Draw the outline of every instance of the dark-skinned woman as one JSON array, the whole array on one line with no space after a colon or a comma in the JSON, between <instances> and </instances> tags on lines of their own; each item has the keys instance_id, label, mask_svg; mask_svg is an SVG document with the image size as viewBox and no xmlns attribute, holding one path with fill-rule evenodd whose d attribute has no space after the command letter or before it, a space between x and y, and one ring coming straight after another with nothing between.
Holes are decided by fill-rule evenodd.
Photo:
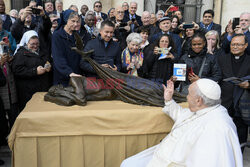
<instances>
[{"instance_id":1,"label":"dark-skinned woman","mask_svg":"<svg viewBox=\"0 0 250 167\"><path fill-rule=\"evenodd\" d=\"M188 53L183 55L180 60L181 63L183 63L187 64L187 68L189 72L187 72L187 77L186 81L181 83L181 87L183 94L187 93L187 91L188 85L196 81L201 78L208 78L213 80L217 82L221 79L221 72L216 60L214 56L208 53L207 52L207 41L204 34L200 32L197 32L192 36L191 41L191 47L188 52Z\"/></svg>"}]
</instances>

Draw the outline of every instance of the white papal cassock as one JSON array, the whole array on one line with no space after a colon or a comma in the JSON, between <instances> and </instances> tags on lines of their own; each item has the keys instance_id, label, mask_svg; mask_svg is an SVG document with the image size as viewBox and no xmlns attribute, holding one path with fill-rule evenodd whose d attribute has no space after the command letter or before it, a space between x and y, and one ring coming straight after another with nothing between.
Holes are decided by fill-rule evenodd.
<instances>
[{"instance_id":1,"label":"white papal cassock","mask_svg":"<svg viewBox=\"0 0 250 167\"><path fill-rule=\"evenodd\" d=\"M170 116L175 122L171 131L161 142L160 144L145 150L123 161L120 167L243 167L243 161L240 146L237 135L236 128L226 109L222 106L218 105L200 110L196 112L192 112L188 109L182 108L172 100L164 104L163 112Z\"/></svg>"}]
</instances>

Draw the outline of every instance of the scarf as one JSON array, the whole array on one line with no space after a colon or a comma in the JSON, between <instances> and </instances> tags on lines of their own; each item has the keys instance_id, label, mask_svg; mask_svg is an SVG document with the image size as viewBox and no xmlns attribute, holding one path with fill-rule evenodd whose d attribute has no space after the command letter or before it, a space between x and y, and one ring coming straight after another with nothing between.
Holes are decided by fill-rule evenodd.
<instances>
[{"instance_id":1,"label":"scarf","mask_svg":"<svg viewBox=\"0 0 250 167\"><path fill-rule=\"evenodd\" d=\"M143 60L143 51L142 53L139 49L138 52L133 54L129 51L128 46L127 49L126 47L122 53L122 63L125 63L127 67L131 62L133 57L139 64L141 65L139 66L142 66ZM135 76L138 76L137 69L135 68L131 69L133 70L128 71L128 74Z\"/></svg>"}]
</instances>

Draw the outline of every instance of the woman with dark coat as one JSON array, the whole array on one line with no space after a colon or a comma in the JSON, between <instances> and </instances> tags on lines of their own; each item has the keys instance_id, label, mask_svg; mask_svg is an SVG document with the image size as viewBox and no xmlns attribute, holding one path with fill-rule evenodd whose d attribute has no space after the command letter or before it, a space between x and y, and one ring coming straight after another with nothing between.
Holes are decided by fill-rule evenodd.
<instances>
[{"instance_id":1,"label":"woman with dark coat","mask_svg":"<svg viewBox=\"0 0 250 167\"><path fill-rule=\"evenodd\" d=\"M26 32L23 36L13 60L12 65L12 69L16 82L19 106L20 110L24 108L26 104L31 98L34 93L48 91L49 87L51 86L49 82L49 71L51 70L51 66L49 62L50 55L44 54L43 50L39 50L39 41L38 36L36 32L32 30Z\"/></svg>"},{"instance_id":2,"label":"woman with dark coat","mask_svg":"<svg viewBox=\"0 0 250 167\"><path fill-rule=\"evenodd\" d=\"M72 76L81 76L80 65L81 55L80 55L71 49L72 47L76 47L75 42L75 38L73 33L76 29L78 23L80 19L78 13L71 10L66 10L63 15L63 19L66 24L66 25L60 27L60 29L54 32L52 38L52 53L54 65L53 74L54 72L54 77L53 84L55 85L62 84L63 86L67 86L70 78Z\"/></svg>"},{"instance_id":3,"label":"woman with dark coat","mask_svg":"<svg viewBox=\"0 0 250 167\"><path fill-rule=\"evenodd\" d=\"M200 78L208 78L213 80L217 82L220 81L221 77L221 72L217 62L214 56L208 53L207 52L207 41L204 34L200 32L198 32L193 35L191 39L191 47L188 52L188 53L183 55L180 60L181 63L183 63L187 64L187 68L189 72L187 73L187 77L186 81L181 83L180 85L182 86L183 93L187 93L187 91L188 85L196 81ZM204 64L203 69L201 68L203 63Z\"/></svg>"},{"instance_id":4,"label":"woman with dark coat","mask_svg":"<svg viewBox=\"0 0 250 167\"><path fill-rule=\"evenodd\" d=\"M168 79L173 75L173 63L176 56L177 56L175 47L174 43L172 39L168 34L164 34L154 43L150 46L149 47L145 53L143 65L143 73L144 78L146 78L152 80L156 82L163 83L165 84ZM166 57L162 59L160 58L163 54L159 52L159 50L163 50L168 48L171 47L171 50L167 53L167 57Z\"/></svg>"}]
</instances>

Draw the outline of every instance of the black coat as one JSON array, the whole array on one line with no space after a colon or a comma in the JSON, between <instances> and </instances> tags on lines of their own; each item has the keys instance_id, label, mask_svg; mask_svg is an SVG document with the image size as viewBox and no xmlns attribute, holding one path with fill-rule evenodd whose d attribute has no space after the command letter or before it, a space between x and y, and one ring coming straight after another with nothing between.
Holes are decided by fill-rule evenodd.
<instances>
[{"instance_id":1,"label":"black coat","mask_svg":"<svg viewBox=\"0 0 250 167\"><path fill-rule=\"evenodd\" d=\"M94 51L94 53L89 56L98 63L101 64L108 64L112 66L116 65L119 72L121 68L121 49L118 43L113 41L112 39L109 41L107 47L105 47L104 40L100 38L102 37L99 35L98 37L88 42L84 49L84 51L89 51L93 49ZM89 63L83 60L81 60L81 68L86 76L96 76L96 73Z\"/></svg>"},{"instance_id":2,"label":"black coat","mask_svg":"<svg viewBox=\"0 0 250 167\"><path fill-rule=\"evenodd\" d=\"M26 103L30 100L33 94L37 92L41 92L48 91L49 87L51 86L49 82L49 73L45 73L41 75L37 75L37 67L40 66L44 66L47 61L49 56L41 52L38 56L37 54L31 52L25 48L24 47L20 47L17 52L14 56L14 58L12 62L12 70L15 78L17 90L18 98L19 105L21 110L25 107Z\"/></svg>"},{"instance_id":3,"label":"black coat","mask_svg":"<svg viewBox=\"0 0 250 167\"><path fill-rule=\"evenodd\" d=\"M4 105L2 100L0 97L0 146L5 145L3 144L7 144L6 139L7 136L9 132L8 131L8 123L6 117L6 113L4 109ZM6 79L1 68L0 69L0 87L4 86L6 83Z\"/></svg>"},{"instance_id":4,"label":"black coat","mask_svg":"<svg viewBox=\"0 0 250 167\"><path fill-rule=\"evenodd\" d=\"M228 35L226 32L224 40L222 42L222 46L221 46L227 54L228 53L230 52L230 45L231 41L229 41L227 37L228 37ZM249 56L250 54L250 31L247 31L245 34L246 37L248 42L248 46L246 50L245 51Z\"/></svg>"},{"instance_id":5,"label":"black coat","mask_svg":"<svg viewBox=\"0 0 250 167\"><path fill-rule=\"evenodd\" d=\"M130 31L128 31L122 28L118 27L119 28L116 28L114 32L114 36L113 37L117 39L118 39L119 47L120 45L121 50L123 50L127 47L127 43L126 40L127 36L132 32Z\"/></svg>"},{"instance_id":6,"label":"black coat","mask_svg":"<svg viewBox=\"0 0 250 167\"><path fill-rule=\"evenodd\" d=\"M138 27L143 25L143 24L141 20L141 16L139 16L136 14L135 13L135 18L137 22L139 25ZM124 17L123 21L126 22L130 21L129 12L126 16L125 14ZM135 25L134 30L137 28Z\"/></svg>"},{"instance_id":7,"label":"black coat","mask_svg":"<svg viewBox=\"0 0 250 167\"><path fill-rule=\"evenodd\" d=\"M10 32L10 29L12 25L12 22L10 17L7 13L6 16L5 14L6 18L3 22L3 29L4 29Z\"/></svg>"},{"instance_id":8,"label":"black coat","mask_svg":"<svg viewBox=\"0 0 250 167\"><path fill-rule=\"evenodd\" d=\"M157 33L159 33L161 31L158 27L151 24L150 25L137 27L135 30L135 32L138 32L141 27L145 27L145 28L149 29L149 35L148 39L149 39L154 35Z\"/></svg>"},{"instance_id":9,"label":"black coat","mask_svg":"<svg viewBox=\"0 0 250 167\"><path fill-rule=\"evenodd\" d=\"M107 14L106 14L102 12L101 11L101 16L103 20L106 20L108 18ZM95 14L96 16L96 13Z\"/></svg>"},{"instance_id":10,"label":"black coat","mask_svg":"<svg viewBox=\"0 0 250 167\"><path fill-rule=\"evenodd\" d=\"M143 71L143 77L159 83L164 83L164 85L169 78L173 75L173 63L174 63L170 58L159 60L158 59L160 55L161 54L157 54L157 55L153 53L153 47L148 47L152 49L147 49L147 52L143 52L146 54L144 54L143 67L142 65Z\"/></svg>"},{"instance_id":11,"label":"black coat","mask_svg":"<svg viewBox=\"0 0 250 167\"><path fill-rule=\"evenodd\" d=\"M91 34L87 32L86 28L83 26L82 25L79 32L78 32L81 38L84 45L85 46L89 40L90 41L92 39L91 36Z\"/></svg>"},{"instance_id":12,"label":"black coat","mask_svg":"<svg viewBox=\"0 0 250 167\"><path fill-rule=\"evenodd\" d=\"M62 84L67 87L70 77L68 76L72 73L80 74L80 66L81 55L77 53L70 48L75 47L76 47L75 43L75 39L73 34L71 35L65 32L64 27L60 27L60 29L54 32L52 38L52 53L54 65L53 72L54 76L54 85Z\"/></svg>"},{"instance_id":13,"label":"black coat","mask_svg":"<svg viewBox=\"0 0 250 167\"><path fill-rule=\"evenodd\" d=\"M218 63L221 69L222 73L222 79L225 79L231 77L236 77L240 78L245 77L250 75L250 56L248 55L246 55L239 70L238 75L236 75L233 73L232 64L232 57L231 53L227 54L223 54L225 55L218 56ZM239 97L239 95L236 95L241 92L239 86L237 86L229 82L226 82L222 80L220 83L222 93L221 91L221 93L222 105L228 109L230 108L234 101L238 101L234 98ZM230 115L234 115L236 113L230 113ZM234 106L236 105L238 104L234 104Z\"/></svg>"},{"instance_id":14,"label":"black coat","mask_svg":"<svg viewBox=\"0 0 250 167\"><path fill-rule=\"evenodd\" d=\"M191 37L187 37L183 40L182 44L181 49L182 47L182 52L183 56L185 54L187 54L191 47Z\"/></svg>"},{"instance_id":15,"label":"black coat","mask_svg":"<svg viewBox=\"0 0 250 167\"><path fill-rule=\"evenodd\" d=\"M17 44L21 42L20 41L23 35L26 31L33 30L37 31L38 29L39 28L35 25L37 24L31 23L31 26L30 27L26 27L24 24L24 21L21 21L21 20L19 17L11 27L11 32L12 36L16 39L16 42Z\"/></svg>"},{"instance_id":16,"label":"black coat","mask_svg":"<svg viewBox=\"0 0 250 167\"><path fill-rule=\"evenodd\" d=\"M213 22L212 24L213 24L210 30L213 30L217 31L219 35L220 38L221 34L221 25L219 24L217 24ZM204 32L205 33L209 31L209 30L208 30L204 27L202 26L202 22L199 23L200 29L200 30Z\"/></svg>"},{"instance_id":17,"label":"black coat","mask_svg":"<svg viewBox=\"0 0 250 167\"><path fill-rule=\"evenodd\" d=\"M171 32L169 32L169 34L173 40L175 45L176 51L177 49L177 54L175 56L175 61L178 61L180 57L182 54L181 54L182 52L181 48L182 40L179 36L180 35L177 35ZM159 33L153 35L149 40L150 43L152 43L160 38L163 34L163 32L159 32Z\"/></svg>"},{"instance_id":18,"label":"black coat","mask_svg":"<svg viewBox=\"0 0 250 167\"><path fill-rule=\"evenodd\" d=\"M206 56L206 60L205 63L201 76L201 78L206 78L211 79L217 82L221 80L221 71L219 67L218 63L216 59L213 55L206 53L206 49L205 52L202 54L198 56L193 56L189 54L186 54L181 57L180 62L183 63L187 64L187 68L188 68L192 67L193 71L196 75L198 75L202 64L202 59L203 61L204 56Z\"/></svg>"},{"instance_id":19,"label":"black coat","mask_svg":"<svg viewBox=\"0 0 250 167\"><path fill-rule=\"evenodd\" d=\"M38 33L40 45L41 50L46 51L47 51L46 55L51 55L51 43L52 37L51 30L52 24L49 17L42 17L42 24L39 24L38 29Z\"/></svg>"}]
</instances>

